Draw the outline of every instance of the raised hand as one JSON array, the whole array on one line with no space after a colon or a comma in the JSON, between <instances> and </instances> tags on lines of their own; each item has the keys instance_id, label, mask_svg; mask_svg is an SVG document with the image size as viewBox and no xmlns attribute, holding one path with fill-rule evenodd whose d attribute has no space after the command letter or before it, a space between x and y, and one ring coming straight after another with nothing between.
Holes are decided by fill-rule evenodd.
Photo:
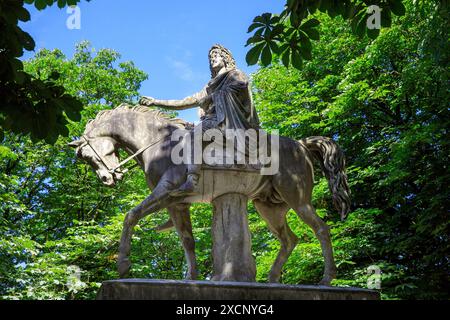
<instances>
[{"instance_id":1,"label":"raised hand","mask_svg":"<svg viewBox=\"0 0 450 320\"><path fill-rule=\"evenodd\" d=\"M152 97L143 96L139 101L140 106L141 105L150 106L155 106L156 104L156 99Z\"/></svg>"}]
</instances>

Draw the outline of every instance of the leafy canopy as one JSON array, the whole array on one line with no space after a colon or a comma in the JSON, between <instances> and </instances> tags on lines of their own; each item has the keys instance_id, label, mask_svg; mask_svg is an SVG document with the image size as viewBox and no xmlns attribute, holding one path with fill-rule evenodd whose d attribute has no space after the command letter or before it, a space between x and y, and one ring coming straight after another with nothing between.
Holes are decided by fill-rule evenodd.
<instances>
[{"instance_id":1,"label":"leafy canopy","mask_svg":"<svg viewBox=\"0 0 450 320\"><path fill-rule=\"evenodd\" d=\"M276 62L270 67L261 69L254 75L255 99L262 124L267 128L278 128L281 134L297 139L315 135L332 136L345 150L354 211L344 223L335 220L326 183L322 178L315 188L313 197L314 203L331 228L338 269L337 285L367 286L367 267L377 265L382 271L381 289L384 298L422 299L448 299L448 254L450 250L449 236L450 232L448 211L450 198L447 185L450 178L448 129L450 125L448 81L449 53L448 33L449 7L431 0L418 3L406 1L406 14L400 18L394 18L390 28L383 29L375 40L357 37L342 17L332 19L323 14L317 16L322 22L319 28L322 37L313 48L312 60L305 62L301 70L287 68ZM303 228L295 233L303 238L285 270L285 281L293 282L319 279L321 268L319 244ZM266 263L262 274L266 274L276 251L269 249L259 258ZM275 240L269 247L278 245Z\"/></svg>"},{"instance_id":2,"label":"leafy canopy","mask_svg":"<svg viewBox=\"0 0 450 320\"><path fill-rule=\"evenodd\" d=\"M9 131L19 134L29 134L34 141L43 140L49 143L55 143L59 135L67 136L69 132L67 128L68 120L79 120L83 105L77 98L66 93L63 87L56 83L60 75L56 70L46 78L40 78L25 71L23 63L19 58L24 55L24 50L32 52L35 48L35 43L32 37L18 26L19 21L26 22L30 20L29 11L25 8L25 4L34 4L39 11L56 3L60 9L68 5L75 5L81 0L0 0L0 27L2 34L0 42L0 141L3 140L4 131Z\"/></svg>"},{"instance_id":3,"label":"leafy canopy","mask_svg":"<svg viewBox=\"0 0 450 320\"><path fill-rule=\"evenodd\" d=\"M302 0L286 0L285 9L279 14L265 13L254 18L253 22L248 29L248 33L254 32L253 36L248 39L247 46L252 45L246 56L247 63L252 66L260 61L263 66L271 65L273 59L280 61L287 67L291 65L295 68L302 69L303 61L312 59L312 40L317 42L320 38L320 33L318 27L321 21L317 19L317 12L325 13L332 18L339 16L349 21L353 32L361 38L366 34L373 39L379 35L380 29L367 29L367 22L372 13L368 8L374 5L381 9L381 27L390 27L392 22L392 14L399 16L405 15L405 7L402 0Z\"/></svg>"}]
</instances>

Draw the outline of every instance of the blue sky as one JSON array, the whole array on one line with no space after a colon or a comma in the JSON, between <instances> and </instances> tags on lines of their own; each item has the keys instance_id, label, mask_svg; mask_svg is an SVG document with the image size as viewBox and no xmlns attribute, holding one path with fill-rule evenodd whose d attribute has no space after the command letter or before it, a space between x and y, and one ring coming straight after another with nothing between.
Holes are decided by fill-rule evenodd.
<instances>
[{"instance_id":1,"label":"blue sky","mask_svg":"<svg viewBox=\"0 0 450 320\"><path fill-rule=\"evenodd\" d=\"M143 83L140 93L160 99L179 99L198 91L207 83L210 77L207 55L209 48L216 43L221 43L233 52L239 68L249 74L256 71L256 67L248 67L245 60L247 50L244 46L248 37L246 32L254 17L264 12L281 12L284 2L280 0L234 0L218 1L196 0L187 1L183 0L158 1L154 0L94 0L90 2L83 1L79 5L81 12L81 30L70 30L65 26L69 15L65 9L60 9L55 5L40 12L28 5L32 20L22 25L23 29L31 34L36 42L36 50L43 48L51 49L59 48L70 58L73 54L75 44L83 40L89 40L95 49L110 48L122 53L122 60L133 60L137 67L149 74L149 79ZM180 112L180 117L192 122L197 120L196 109ZM34 53L29 51L23 58L33 57Z\"/></svg>"}]
</instances>

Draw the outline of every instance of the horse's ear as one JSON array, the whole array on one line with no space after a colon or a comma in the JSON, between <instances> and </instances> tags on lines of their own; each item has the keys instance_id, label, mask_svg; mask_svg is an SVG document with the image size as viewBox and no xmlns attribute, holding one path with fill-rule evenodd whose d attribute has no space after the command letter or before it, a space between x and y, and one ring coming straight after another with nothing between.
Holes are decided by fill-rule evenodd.
<instances>
[{"instance_id":1,"label":"horse's ear","mask_svg":"<svg viewBox=\"0 0 450 320\"><path fill-rule=\"evenodd\" d=\"M69 143L68 142L68 146L74 148L78 148L83 142L80 140L75 140L73 141Z\"/></svg>"}]
</instances>

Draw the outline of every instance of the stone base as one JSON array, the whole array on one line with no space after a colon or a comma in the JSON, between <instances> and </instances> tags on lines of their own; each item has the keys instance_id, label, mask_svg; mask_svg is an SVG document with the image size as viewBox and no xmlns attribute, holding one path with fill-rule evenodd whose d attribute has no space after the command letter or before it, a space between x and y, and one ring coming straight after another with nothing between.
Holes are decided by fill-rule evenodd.
<instances>
[{"instance_id":1,"label":"stone base","mask_svg":"<svg viewBox=\"0 0 450 320\"><path fill-rule=\"evenodd\" d=\"M336 287L297 285L265 284L261 283L237 282L193 281L163 280L131 279L124 279L122 280L114 280L103 282L97 297L98 300L379 300L380 296L379 292L365 289Z\"/></svg>"}]
</instances>

